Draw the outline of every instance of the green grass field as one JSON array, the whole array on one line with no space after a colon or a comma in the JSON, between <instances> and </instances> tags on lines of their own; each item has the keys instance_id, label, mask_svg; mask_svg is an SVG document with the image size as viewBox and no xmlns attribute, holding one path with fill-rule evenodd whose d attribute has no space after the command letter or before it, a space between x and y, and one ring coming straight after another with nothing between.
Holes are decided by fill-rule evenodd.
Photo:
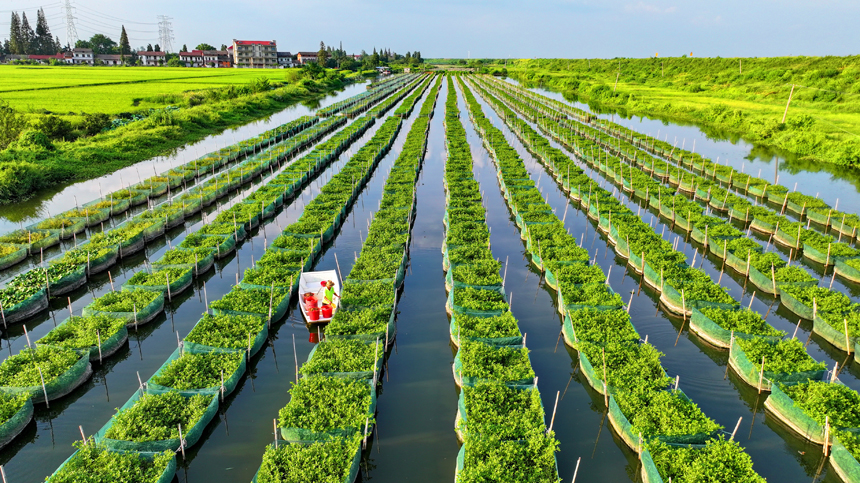
<instances>
[{"instance_id":1,"label":"green grass field","mask_svg":"<svg viewBox=\"0 0 860 483\"><path fill-rule=\"evenodd\" d=\"M178 94L186 91L218 88L230 85L243 85L261 77L268 78L271 82L284 81L286 71L278 69L223 69L140 67L90 67L10 66L2 65L0 69L0 99L7 101L14 108L23 112L50 112L61 115L99 112L109 114L132 111L161 105L140 101L141 99L164 94Z\"/></svg>"}]
</instances>

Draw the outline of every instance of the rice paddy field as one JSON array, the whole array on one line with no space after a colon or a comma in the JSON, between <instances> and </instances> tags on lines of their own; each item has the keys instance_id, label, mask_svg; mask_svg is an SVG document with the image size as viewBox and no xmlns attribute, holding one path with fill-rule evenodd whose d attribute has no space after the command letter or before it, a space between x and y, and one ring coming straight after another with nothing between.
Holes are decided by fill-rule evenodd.
<instances>
[{"instance_id":1,"label":"rice paddy field","mask_svg":"<svg viewBox=\"0 0 860 483\"><path fill-rule=\"evenodd\" d=\"M97 113L115 114L150 107L157 107L161 104L139 101L145 98L167 94L177 94L187 91L244 85L258 78L265 78L273 82L284 81L285 71L278 69L204 69L133 67L98 67L76 66L72 67L0 65L0 99L10 103L13 108L26 112L41 112L48 111L60 115L64 114Z\"/></svg>"},{"instance_id":2,"label":"rice paddy field","mask_svg":"<svg viewBox=\"0 0 860 483\"><path fill-rule=\"evenodd\" d=\"M421 73L391 76L367 86L354 84L312 106L287 109L166 167L160 174L126 167L109 185L91 181L64 194L26 225L0 224L0 468L8 482L134 481L144 483L401 483L554 483L567 482L694 483L859 483L860 479L860 202L857 179L778 160L756 145L708 137L698 126L592 110L560 93L489 75ZM309 271L339 280L336 307L330 321L317 304L318 282L302 283Z\"/></svg>"}]
</instances>

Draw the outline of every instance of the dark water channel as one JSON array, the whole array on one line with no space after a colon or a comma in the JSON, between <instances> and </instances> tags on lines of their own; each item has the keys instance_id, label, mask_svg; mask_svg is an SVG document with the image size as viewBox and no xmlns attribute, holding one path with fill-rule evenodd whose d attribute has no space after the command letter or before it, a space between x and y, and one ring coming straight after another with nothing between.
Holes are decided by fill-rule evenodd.
<instances>
[{"instance_id":1,"label":"dark water channel","mask_svg":"<svg viewBox=\"0 0 860 483\"><path fill-rule=\"evenodd\" d=\"M631 309L632 321L638 332L665 354L662 363L670 377L680 376L680 387L706 414L731 431L739 419L743 417L737 439L752 457L755 469L770 481L787 482L810 481L818 470L821 456L821 448L805 443L766 416L763 406L764 395L759 396L754 388L748 386L730 371L726 376L728 352L714 349L682 326L682 320L660 309L658 305L659 294L649 289L643 284L640 291L639 277L627 272L625 260L617 257L605 236L596 231L596 226L572 203L564 224L577 239L585 233L584 245L606 274L611 268L610 285L627 300L634 290ZM509 143L519 151L533 180L541 180L540 187L558 216L569 202L551 177L504 125L489 106L478 97L487 116L506 133ZM721 284L744 305L749 304L751 293L744 290L743 280L726 271ZM837 359L842 366L844 355L831 353L817 344L814 336L807 349L813 358L826 361L830 368ZM775 304L767 320L778 329L793 333L797 321L789 319ZM569 477L562 468L573 463L580 454L567 454L564 434L559 434L562 450L559 456L559 466L563 477ZM637 465L636 457L619 441L620 451L626 458L628 475L634 482L639 478L629 470ZM764 316L774 300L758 296L751 307ZM706 260L702 268L716 281L721 268L713 260ZM845 384L855 389L860 388L856 373L843 373L839 377ZM574 391L594 394L584 381L570 385L567 397ZM679 247L691 261L695 248L682 237ZM835 482L840 479L834 474L828 474L826 465L816 481ZM620 481L604 473L595 473L593 481ZM806 341L811 330L811 324L798 330L798 338ZM590 409L597 414L603 411L602 401L598 396ZM544 375L536 366L547 405L547 389L543 383ZM664 238L673 240L678 235L666 227ZM552 337L556 336L561 322L556 314ZM597 425L584 426L577 424L581 433L586 428L593 428L592 433L597 434ZM620 467L620 459L613 464L596 472ZM654 220L657 233L663 230L662 222ZM649 222L651 214L643 208L643 219ZM595 180L602 180L598 173L592 173ZM571 365L576 363L571 349ZM607 183L603 186L611 191L613 187ZM553 293L552 289L546 288L543 292ZM697 266L702 262L699 255Z\"/></svg>"},{"instance_id":2,"label":"dark water channel","mask_svg":"<svg viewBox=\"0 0 860 483\"><path fill-rule=\"evenodd\" d=\"M94 364L94 376L70 395L52 403L49 409L37 405L35 420L22 435L0 453L0 460L10 481L41 481L58 467L73 451L72 442L80 438L78 424L88 435L97 431L138 387L137 373L144 380L148 379L176 348L177 338L186 336L205 309L204 288L209 301L216 300L229 291L243 271L262 256L267 245L288 225L298 218L306 204L318 194L320 189L376 131L382 122L378 121L366 133L271 219L251 232L250 237L241 242L234 254L216 262L214 269L195 279L193 287L166 303L166 313L135 332L130 329L129 344L101 365ZM273 327L271 340L276 344L257 354L237 389L222 405L219 414L220 423L209 425L198 445L188 451L185 462L180 457L178 474L183 482L198 452L211 439L227 433L234 436L208 455L218 461L202 457L206 463L192 467L215 472L217 481L249 481L260 462L264 445L271 439L271 419L287 401L286 391L294 374L292 343L289 331L281 331L281 347L277 338L277 327ZM186 235L202 227L204 220L199 215L147 246L146 250L111 270L116 289L142 267L145 260L157 260L168 248L181 242ZM60 321L69 315L66 303L55 301L51 306L51 312L27 324L31 340L36 340L53 328L53 319ZM72 308L77 315L94 298L112 289L106 273L92 281L87 288L72 293ZM290 315L284 325L292 327L297 334L300 361L306 359L311 347L308 330L298 316ZM7 336L3 350L13 353L26 346L22 326L16 326ZM386 171L390 156L382 162L368 188L370 192L378 183L378 173ZM354 207L377 205L364 194ZM228 413L238 417L235 423L228 417L227 410L236 403L242 409ZM342 269L351 267L352 257L341 256ZM245 197L241 195L215 209L222 209ZM262 401L277 407L274 411L259 407ZM254 427L238 416L266 424ZM205 219L211 220L216 214L211 206ZM231 472L234 468L243 474L239 480ZM360 247L357 234L351 246ZM252 444L244 438L257 436ZM283 354L280 366L275 355ZM260 187L259 183L245 191Z\"/></svg>"},{"instance_id":3,"label":"dark water channel","mask_svg":"<svg viewBox=\"0 0 860 483\"><path fill-rule=\"evenodd\" d=\"M771 147L758 145L745 140L736 134L690 123L653 116L637 115L602 105L591 105L547 88L533 87L532 91L563 102L639 132L685 148L696 152L716 162L729 165L748 174L762 178L772 183L778 183L792 190L796 184L797 190L812 196L818 195L832 207L838 199L839 208L856 213L860 210L860 170L829 164L799 159L796 155ZM519 84L516 80L508 78L508 82Z\"/></svg>"},{"instance_id":4,"label":"dark water channel","mask_svg":"<svg viewBox=\"0 0 860 483\"><path fill-rule=\"evenodd\" d=\"M198 158L208 153L251 137L305 115L314 115L316 110L360 93L366 90L365 81L345 86L342 90L321 96L320 98L296 104L262 119L208 136L199 141L182 146L165 155L152 158L113 172L107 175L94 179L63 185L40 193L26 201L0 207L0 233L5 233L19 227L22 222L25 226L74 207L77 203L82 204L100 198L102 193L109 193Z\"/></svg>"}]
</instances>

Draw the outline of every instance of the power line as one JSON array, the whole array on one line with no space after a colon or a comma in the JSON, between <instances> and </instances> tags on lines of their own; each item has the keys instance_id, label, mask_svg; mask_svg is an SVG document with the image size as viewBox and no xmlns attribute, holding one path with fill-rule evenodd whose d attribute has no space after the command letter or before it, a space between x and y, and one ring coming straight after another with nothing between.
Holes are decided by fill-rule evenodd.
<instances>
[{"instance_id":1,"label":"power line","mask_svg":"<svg viewBox=\"0 0 860 483\"><path fill-rule=\"evenodd\" d=\"M163 52L172 52L172 41L174 41L171 17L164 15L160 15L156 17L159 19L159 32L160 46Z\"/></svg>"},{"instance_id":2,"label":"power line","mask_svg":"<svg viewBox=\"0 0 860 483\"><path fill-rule=\"evenodd\" d=\"M105 14L94 10L84 6L79 6L89 14L97 16L102 17L109 20L118 21L130 24L149 25L155 26L159 23L149 23L133 21Z\"/></svg>"},{"instance_id":3,"label":"power line","mask_svg":"<svg viewBox=\"0 0 860 483\"><path fill-rule=\"evenodd\" d=\"M78 35L74 21L75 20L73 8L71 4L71 0L65 0L64 9L65 7L66 25L66 31L67 45L71 47L75 45L78 39Z\"/></svg>"}]
</instances>

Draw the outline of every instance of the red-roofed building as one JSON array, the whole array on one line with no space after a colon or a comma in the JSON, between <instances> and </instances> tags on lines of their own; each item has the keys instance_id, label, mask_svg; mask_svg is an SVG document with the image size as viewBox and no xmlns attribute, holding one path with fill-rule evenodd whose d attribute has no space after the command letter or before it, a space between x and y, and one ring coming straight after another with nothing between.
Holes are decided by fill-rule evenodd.
<instances>
[{"instance_id":1,"label":"red-roofed building","mask_svg":"<svg viewBox=\"0 0 860 483\"><path fill-rule=\"evenodd\" d=\"M233 61L234 67L241 68L277 68L278 66L276 41L260 41L238 40L234 39L232 47Z\"/></svg>"},{"instance_id":2,"label":"red-roofed building","mask_svg":"<svg viewBox=\"0 0 860 483\"><path fill-rule=\"evenodd\" d=\"M52 58L60 62L66 62L66 54L62 53L58 53L53 55L29 55L26 57L30 60L37 61L43 64L49 64ZM68 55L69 59L71 59L71 54Z\"/></svg>"},{"instance_id":3,"label":"red-roofed building","mask_svg":"<svg viewBox=\"0 0 860 483\"><path fill-rule=\"evenodd\" d=\"M317 62L318 52L298 52L297 59L299 64L304 65L309 63L313 63Z\"/></svg>"},{"instance_id":4,"label":"red-roofed building","mask_svg":"<svg viewBox=\"0 0 860 483\"><path fill-rule=\"evenodd\" d=\"M164 65L166 62L166 53L162 51L141 51L137 53L140 61L143 66L155 66Z\"/></svg>"},{"instance_id":5,"label":"red-roofed building","mask_svg":"<svg viewBox=\"0 0 860 483\"><path fill-rule=\"evenodd\" d=\"M202 50L193 50L189 52L179 52L179 60L184 63L186 67L204 67L204 58Z\"/></svg>"}]
</instances>

